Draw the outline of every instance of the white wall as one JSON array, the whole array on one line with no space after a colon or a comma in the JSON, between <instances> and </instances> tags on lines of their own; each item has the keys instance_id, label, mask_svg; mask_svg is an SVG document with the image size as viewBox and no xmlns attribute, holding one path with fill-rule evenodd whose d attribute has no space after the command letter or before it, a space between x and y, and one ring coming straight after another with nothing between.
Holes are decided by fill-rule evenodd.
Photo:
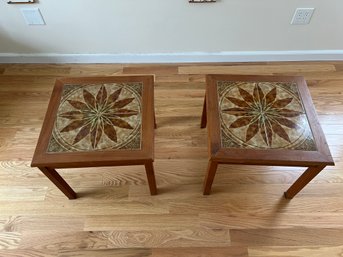
<instances>
[{"instance_id":1,"label":"white wall","mask_svg":"<svg viewBox=\"0 0 343 257\"><path fill-rule=\"evenodd\" d=\"M5 0L0 1L0 53L80 54L167 53L202 52L213 53L225 51L278 51L301 50L343 50L343 0L220 0L216 3L210 4L189 4L187 0L40 0L38 4L30 5L8 5ZM19 10L23 7L39 7L47 24L46 26L27 26ZM316 7L315 12L310 25L300 26L290 25L290 21L296 7Z\"/></svg>"}]
</instances>

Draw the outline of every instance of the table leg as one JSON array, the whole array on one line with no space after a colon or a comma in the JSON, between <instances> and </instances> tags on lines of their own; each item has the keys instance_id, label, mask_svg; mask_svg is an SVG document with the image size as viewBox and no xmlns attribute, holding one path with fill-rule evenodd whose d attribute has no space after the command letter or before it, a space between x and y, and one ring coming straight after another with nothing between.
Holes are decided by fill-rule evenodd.
<instances>
[{"instance_id":1,"label":"table leg","mask_svg":"<svg viewBox=\"0 0 343 257\"><path fill-rule=\"evenodd\" d=\"M201 128L205 128L207 123L207 118L206 103L206 95L205 93L203 108L201 120Z\"/></svg>"},{"instance_id":2,"label":"table leg","mask_svg":"<svg viewBox=\"0 0 343 257\"><path fill-rule=\"evenodd\" d=\"M76 194L73 190L66 182L56 171L56 170L51 168L45 167L39 167L39 168L50 180L52 182L70 199L75 199L77 198Z\"/></svg>"},{"instance_id":3,"label":"table leg","mask_svg":"<svg viewBox=\"0 0 343 257\"><path fill-rule=\"evenodd\" d=\"M145 162L145 166L148 182L151 195L155 195L157 194L157 190L155 177L154 173L153 162L147 162L146 164Z\"/></svg>"},{"instance_id":4,"label":"table leg","mask_svg":"<svg viewBox=\"0 0 343 257\"><path fill-rule=\"evenodd\" d=\"M315 166L311 167L308 167L308 168L293 184L284 194L285 198L290 199L291 199L307 185L317 174L323 170L326 166Z\"/></svg>"},{"instance_id":5,"label":"table leg","mask_svg":"<svg viewBox=\"0 0 343 257\"><path fill-rule=\"evenodd\" d=\"M206 177L204 183L204 189L203 194L205 195L209 195L211 190L212 185L216 172L218 164L217 162L210 160L209 159L208 165Z\"/></svg>"}]
</instances>

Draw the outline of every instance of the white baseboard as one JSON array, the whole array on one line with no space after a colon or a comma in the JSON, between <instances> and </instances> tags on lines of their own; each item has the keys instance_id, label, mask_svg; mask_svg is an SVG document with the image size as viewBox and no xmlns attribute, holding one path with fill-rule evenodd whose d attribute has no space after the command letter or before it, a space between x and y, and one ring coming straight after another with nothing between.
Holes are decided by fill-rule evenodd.
<instances>
[{"instance_id":1,"label":"white baseboard","mask_svg":"<svg viewBox=\"0 0 343 257\"><path fill-rule=\"evenodd\" d=\"M27 54L5 53L0 53L0 63L186 63L209 62L254 62L277 61L343 61L343 50L305 50L303 51L248 51L226 52L211 53L201 52L171 53L134 54L37 54Z\"/></svg>"}]
</instances>

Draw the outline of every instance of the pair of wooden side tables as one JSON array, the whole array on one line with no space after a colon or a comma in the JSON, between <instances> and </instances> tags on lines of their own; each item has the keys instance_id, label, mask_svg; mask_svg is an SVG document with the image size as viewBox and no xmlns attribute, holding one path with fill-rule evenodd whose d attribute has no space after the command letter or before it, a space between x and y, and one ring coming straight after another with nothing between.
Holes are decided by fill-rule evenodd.
<instances>
[{"instance_id":1,"label":"pair of wooden side tables","mask_svg":"<svg viewBox=\"0 0 343 257\"><path fill-rule=\"evenodd\" d=\"M210 193L217 166L223 164L290 166L309 167L285 193L285 197L291 199L325 167L334 164L322 130L318 121L305 80L301 77L273 76L208 75L206 92L201 123L201 128L208 127L209 160L203 191L205 195ZM153 164L154 158L154 131L156 127L154 107L154 83L153 76L117 76L108 77L64 78L56 81L31 165L38 168L70 199L76 199L76 193L54 169L61 168L137 165L144 165L151 195L157 194Z\"/></svg>"}]
</instances>

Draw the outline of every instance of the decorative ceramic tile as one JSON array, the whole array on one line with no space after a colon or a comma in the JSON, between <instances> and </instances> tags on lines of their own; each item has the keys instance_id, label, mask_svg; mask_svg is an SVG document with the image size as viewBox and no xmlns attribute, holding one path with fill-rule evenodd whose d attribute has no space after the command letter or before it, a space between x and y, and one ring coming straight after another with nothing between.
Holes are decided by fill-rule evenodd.
<instances>
[{"instance_id":1,"label":"decorative ceramic tile","mask_svg":"<svg viewBox=\"0 0 343 257\"><path fill-rule=\"evenodd\" d=\"M86 151L119 149L130 149L132 150L141 148L141 118L142 102L141 104L143 83L110 83L108 84L68 85L64 86L63 91L54 126L52 136L49 143L48 152L65 152Z\"/></svg>"},{"instance_id":2,"label":"decorative ceramic tile","mask_svg":"<svg viewBox=\"0 0 343 257\"><path fill-rule=\"evenodd\" d=\"M219 105L221 129L221 142L223 147L230 148L276 149L288 149L310 151L316 150L316 147L306 114L304 109L295 83L275 82L241 82L217 81Z\"/></svg>"}]
</instances>

